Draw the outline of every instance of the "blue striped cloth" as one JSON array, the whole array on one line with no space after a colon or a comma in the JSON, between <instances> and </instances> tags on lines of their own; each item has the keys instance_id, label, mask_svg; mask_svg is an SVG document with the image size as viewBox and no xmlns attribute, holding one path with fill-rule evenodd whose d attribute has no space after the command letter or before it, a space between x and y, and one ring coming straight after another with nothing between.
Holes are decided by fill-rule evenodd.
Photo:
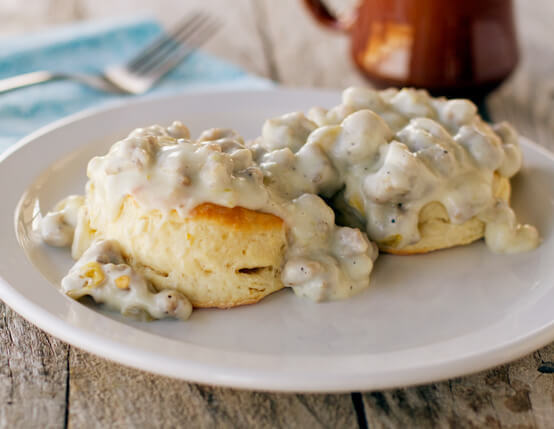
<instances>
[{"instance_id":1,"label":"blue striped cloth","mask_svg":"<svg viewBox=\"0 0 554 429\"><path fill-rule=\"evenodd\" d=\"M108 65L122 63L129 59L162 31L160 26L153 19L129 19L79 23L36 34L0 39L0 79L18 74L39 70L98 73ZM0 95L0 153L25 135L50 122L88 107L127 96L102 93L76 83L67 81L56 81L14 91ZM218 87L251 88L270 86L269 81L248 74L239 68L201 52L196 52L169 74L154 88L145 95L172 93L192 88Z\"/></svg>"}]
</instances>

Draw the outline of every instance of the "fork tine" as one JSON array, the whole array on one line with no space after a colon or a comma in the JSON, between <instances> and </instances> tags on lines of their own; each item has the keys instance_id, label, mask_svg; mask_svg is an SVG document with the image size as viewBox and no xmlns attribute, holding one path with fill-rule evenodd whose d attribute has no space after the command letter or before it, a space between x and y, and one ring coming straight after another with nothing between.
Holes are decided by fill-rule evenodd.
<instances>
[{"instance_id":1,"label":"fork tine","mask_svg":"<svg viewBox=\"0 0 554 429\"><path fill-rule=\"evenodd\" d=\"M206 20L204 20L203 24L206 28L202 30L202 29L199 30L195 33L198 34L202 31L208 29L215 32L219 26L220 27L221 27L221 23L220 23L219 19L209 16L208 16ZM177 37L176 39L181 45L187 42L188 42L187 38L181 35L181 36ZM195 34L191 34L191 39L195 39Z\"/></svg>"},{"instance_id":2,"label":"fork tine","mask_svg":"<svg viewBox=\"0 0 554 429\"><path fill-rule=\"evenodd\" d=\"M193 35L205 24L208 19L207 15L200 15L197 19L190 23L186 29L178 35L170 40L162 49L160 49L154 54L149 57L136 72L144 74L154 67L155 67L158 62L163 60L166 57L174 53L179 47L182 40L186 40Z\"/></svg>"},{"instance_id":3,"label":"fork tine","mask_svg":"<svg viewBox=\"0 0 554 429\"><path fill-rule=\"evenodd\" d=\"M177 54L172 56L168 55L153 68L148 71L149 75L156 80L161 78L175 67L195 50L208 40L216 33L219 28L219 22L213 20L208 25L201 29L189 38L186 45L180 45Z\"/></svg>"},{"instance_id":4,"label":"fork tine","mask_svg":"<svg viewBox=\"0 0 554 429\"><path fill-rule=\"evenodd\" d=\"M204 14L198 14L194 20L189 20L187 26L166 41L162 46L147 57L138 65L129 69L135 73L145 74L163 58L172 54L180 46L180 42L189 38L203 26L210 18Z\"/></svg>"},{"instance_id":5,"label":"fork tine","mask_svg":"<svg viewBox=\"0 0 554 429\"><path fill-rule=\"evenodd\" d=\"M140 66L141 63L155 53L169 42L170 42L176 37L193 22L202 14L198 12L195 12L180 19L176 26L168 33L164 33L158 37L145 48L143 49L125 65L129 70Z\"/></svg>"}]
</instances>

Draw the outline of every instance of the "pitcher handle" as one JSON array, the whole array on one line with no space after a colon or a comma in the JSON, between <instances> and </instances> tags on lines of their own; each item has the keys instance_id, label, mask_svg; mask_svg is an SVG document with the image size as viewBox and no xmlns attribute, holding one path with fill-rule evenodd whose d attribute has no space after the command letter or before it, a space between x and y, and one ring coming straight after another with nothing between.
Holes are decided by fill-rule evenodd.
<instances>
[{"instance_id":1,"label":"pitcher handle","mask_svg":"<svg viewBox=\"0 0 554 429\"><path fill-rule=\"evenodd\" d=\"M334 13L333 14L322 0L303 0L304 4L315 19L321 24L332 29L340 31L345 32L349 31L351 25L351 21L345 21L337 18Z\"/></svg>"}]
</instances>

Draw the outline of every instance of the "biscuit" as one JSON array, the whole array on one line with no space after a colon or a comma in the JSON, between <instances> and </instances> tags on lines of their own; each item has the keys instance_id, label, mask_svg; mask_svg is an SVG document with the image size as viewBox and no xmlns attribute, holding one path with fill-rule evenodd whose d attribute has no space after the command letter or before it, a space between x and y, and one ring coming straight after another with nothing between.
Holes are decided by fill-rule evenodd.
<instances>
[{"instance_id":1,"label":"biscuit","mask_svg":"<svg viewBox=\"0 0 554 429\"><path fill-rule=\"evenodd\" d=\"M455 224L451 223L445 207L439 202L431 202L424 206L419 213L418 227L421 239L416 243L400 248L394 246L394 237L386 242L377 242L379 249L384 252L399 255L409 255L427 253L436 250L469 244L484 237L485 223L474 217L461 224ZM493 185L495 197L503 200L509 202L511 190L509 179L495 174Z\"/></svg>"},{"instance_id":2,"label":"biscuit","mask_svg":"<svg viewBox=\"0 0 554 429\"><path fill-rule=\"evenodd\" d=\"M212 307L225 308L254 303L283 287L280 277L287 242L284 222L279 217L239 207L229 208L205 202L197 207L186 217L182 217L174 210L166 214L156 210L145 210L132 196L127 196L122 202L119 212L115 219L110 219L101 205L98 198L87 198L91 226L100 238L118 240L128 263L147 278L158 290L173 289L180 291L188 297L194 307Z\"/></svg>"}]
</instances>

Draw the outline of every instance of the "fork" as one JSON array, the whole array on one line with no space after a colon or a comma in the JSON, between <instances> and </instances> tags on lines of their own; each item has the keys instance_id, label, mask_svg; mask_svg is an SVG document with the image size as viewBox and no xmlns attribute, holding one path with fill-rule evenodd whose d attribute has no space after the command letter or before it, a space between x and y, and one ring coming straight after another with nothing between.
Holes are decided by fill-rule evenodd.
<instances>
[{"instance_id":1,"label":"fork","mask_svg":"<svg viewBox=\"0 0 554 429\"><path fill-rule=\"evenodd\" d=\"M125 64L106 67L100 75L43 71L31 72L0 80L0 94L16 89L50 81L67 79L79 82L101 91L123 94L142 94L148 90L165 75L179 64L197 48L207 41L218 29L219 25L217 20L201 12L196 12L184 18L166 35L160 36Z\"/></svg>"}]
</instances>

